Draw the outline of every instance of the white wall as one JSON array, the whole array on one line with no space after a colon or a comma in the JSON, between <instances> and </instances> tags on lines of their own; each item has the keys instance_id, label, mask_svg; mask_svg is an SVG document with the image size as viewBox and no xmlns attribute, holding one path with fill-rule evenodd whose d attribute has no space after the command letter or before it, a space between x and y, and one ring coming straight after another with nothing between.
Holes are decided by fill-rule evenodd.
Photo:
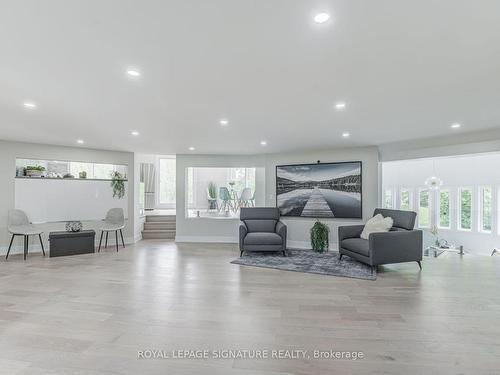
<instances>
[{"instance_id":1,"label":"white wall","mask_svg":"<svg viewBox=\"0 0 500 375\"><path fill-rule=\"evenodd\" d=\"M440 236L455 244L462 245L471 253L489 255L494 247L500 247L499 225L498 198L500 190L500 169L495 166L500 165L500 154L495 153L436 158L395 161L382 163L382 182L381 197L386 189L393 189L395 196L396 208L399 207L401 189L412 189L414 197L413 208L416 209L417 203L415 197L419 188L425 188L424 181L433 174L443 180L442 189L449 189L451 194L450 211L452 224L451 229L440 229ZM473 187L473 209L472 231L468 233L457 229L458 215L458 187ZM493 228L492 233L483 233L479 231L479 186L493 186ZM425 237L428 244L432 241L432 236L427 232ZM431 201L435 208L437 204L437 192ZM431 218L433 223L437 223L437 211L435 216Z\"/></svg>"},{"instance_id":2,"label":"white wall","mask_svg":"<svg viewBox=\"0 0 500 375\"><path fill-rule=\"evenodd\" d=\"M9 209L13 209L15 204L15 162L16 158L59 160L76 161L86 161L98 163L121 164L128 165L128 181L134 181L134 158L132 153L97 150L73 147L67 147L17 142L0 141L0 253L5 254L10 238L7 229L7 214ZM134 203L134 184L129 182L128 203L129 220L128 218L124 235L126 242L132 242L134 238ZM44 239L50 231L64 230L64 223L48 223L40 226L45 232ZM22 250L22 238L17 237L12 252L16 252ZM39 245L35 238L30 240L34 243L29 247L34 251L39 250ZM88 229L97 229L100 223L85 223Z\"/></svg>"},{"instance_id":3,"label":"white wall","mask_svg":"<svg viewBox=\"0 0 500 375\"><path fill-rule=\"evenodd\" d=\"M266 205L272 207L276 206L275 197L275 165L285 164L314 163L318 160L325 162L348 161L362 161L363 165L363 221L372 215L374 209L377 205L379 184L378 159L378 151L376 147L357 148L328 150L247 156L221 155L177 155L177 232L176 241L194 241L229 242L236 243L238 239L238 230L239 220L233 219L185 218L183 212L185 205L185 168L190 167L261 167L256 174L256 185L257 199ZM294 218L282 218L288 224L288 240L291 247L309 247L309 229L314 224L314 219ZM337 237L337 226L345 224L360 223L362 220L336 219L323 219L331 228L331 242L332 248L336 247Z\"/></svg>"}]
</instances>

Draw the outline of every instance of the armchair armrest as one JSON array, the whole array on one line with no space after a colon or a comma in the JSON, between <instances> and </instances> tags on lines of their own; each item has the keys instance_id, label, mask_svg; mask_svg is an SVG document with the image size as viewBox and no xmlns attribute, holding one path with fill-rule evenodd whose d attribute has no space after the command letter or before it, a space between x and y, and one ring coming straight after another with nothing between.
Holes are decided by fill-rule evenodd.
<instances>
[{"instance_id":1,"label":"armchair armrest","mask_svg":"<svg viewBox=\"0 0 500 375\"><path fill-rule=\"evenodd\" d=\"M248 229L246 225L243 221L240 221L239 230L239 245L240 251L243 251L243 242L248 232Z\"/></svg>"},{"instance_id":2,"label":"armchair armrest","mask_svg":"<svg viewBox=\"0 0 500 375\"><path fill-rule=\"evenodd\" d=\"M409 231L393 231L381 233L372 233L369 237L369 246L371 251L372 265L375 265L389 263L395 263L411 261L422 261L423 243L423 232L420 230L411 230Z\"/></svg>"},{"instance_id":3,"label":"armchair armrest","mask_svg":"<svg viewBox=\"0 0 500 375\"><path fill-rule=\"evenodd\" d=\"M283 246L283 250L286 250L287 231L287 226L283 223L284 222L278 221L276 225L275 231L282 239Z\"/></svg>"},{"instance_id":4,"label":"armchair armrest","mask_svg":"<svg viewBox=\"0 0 500 375\"><path fill-rule=\"evenodd\" d=\"M338 239L339 247L341 242L341 241L348 238L359 238L364 228L364 225L352 225L350 226L339 226L338 229Z\"/></svg>"}]
</instances>

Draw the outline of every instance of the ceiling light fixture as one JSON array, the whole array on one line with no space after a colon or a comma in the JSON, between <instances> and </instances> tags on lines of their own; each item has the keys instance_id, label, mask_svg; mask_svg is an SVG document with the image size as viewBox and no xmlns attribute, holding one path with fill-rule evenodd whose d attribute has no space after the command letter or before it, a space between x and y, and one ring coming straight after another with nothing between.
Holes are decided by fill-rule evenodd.
<instances>
[{"instance_id":1,"label":"ceiling light fixture","mask_svg":"<svg viewBox=\"0 0 500 375\"><path fill-rule=\"evenodd\" d=\"M139 132L137 131L133 131L132 130L131 135L136 136L140 135L139 134Z\"/></svg>"},{"instance_id":2,"label":"ceiling light fixture","mask_svg":"<svg viewBox=\"0 0 500 375\"><path fill-rule=\"evenodd\" d=\"M261 147L262 146L266 146L267 145L267 141L263 140L260 142Z\"/></svg>"},{"instance_id":3,"label":"ceiling light fixture","mask_svg":"<svg viewBox=\"0 0 500 375\"><path fill-rule=\"evenodd\" d=\"M315 15L314 20L317 23L321 24L326 22L330 19L330 15L327 13L322 12Z\"/></svg>"},{"instance_id":4,"label":"ceiling light fixture","mask_svg":"<svg viewBox=\"0 0 500 375\"><path fill-rule=\"evenodd\" d=\"M134 69L128 69L127 72L126 72L129 77L137 78L140 77L141 73L138 70Z\"/></svg>"},{"instance_id":5,"label":"ceiling light fixture","mask_svg":"<svg viewBox=\"0 0 500 375\"><path fill-rule=\"evenodd\" d=\"M84 144L84 140L80 139L78 139L77 142L79 144Z\"/></svg>"},{"instance_id":6,"label":"ceiling light fixture","mask_svg":"<svg viewBox=\"0 0 500 375\"><path fill-rule=\"evenodd\" d=\"M188 148L190 151L194 151L195 149L195 147L191 146Z\"/></svg>"},{"instance_id":7,"label":"ceiling light fixture","mask_svg":"<svg viewBox=\"0 0 500 375\"><path fill-rule=\"evenodd\" d=\"M350 137L350 133L348 132L343 132L342 135L342 137L346 138Z\"/></svg>"},{"instance_id":8,"label":"ceiling light fixture","mask_svg":"<svg viewBox=\"0 0 500 375\"><path fill-rule=\"evenodd\" d=\"M461 127L461 124L457 123L453 123L450 127L453 129L457 129Z\"/></svg>"},{"instance_id":9,"label":"ceiling light fixture","mask_svg":"<svg viewBox=\"0 0 500 375\"><path fill-rule=\"evenodd\" d=\"M35 103L31 102L24 102L23 104L25 108L30 109L34 109L38 106Z\"/></svg>"},{"instance_id":10,"label":"ceiling light fixture","mask_svg":"<svg viewBox=\"0 0 500 375\"><path fill-rule=\"evenodd\" d=\"M335 108L337 111L341 111L345 109L346 107L346 103L344 102L339 102L335 104Z\"/></svg>"},{"instance_id":11,"label":"ceiling light fixture","mask_svg":"<svg viewBox=\"0 0 500 375\"><path fill-rule=\"evenodd\" d=\"M227 126L229 123L230 122L226 119L221 119L219 122L221 126Z\"/></svg>"}]
</instances>

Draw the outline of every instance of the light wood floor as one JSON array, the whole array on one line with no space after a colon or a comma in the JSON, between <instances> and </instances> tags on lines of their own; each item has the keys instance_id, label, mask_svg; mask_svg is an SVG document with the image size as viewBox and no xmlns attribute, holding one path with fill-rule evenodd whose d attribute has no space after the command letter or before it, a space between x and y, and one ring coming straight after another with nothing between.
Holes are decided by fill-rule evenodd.
<instances>
[{"instance_id":1,"label":"light wood floor","mask_svg":"<svg viewBox=\"0 0 500 375\"><path fill-rule=\"evenodd\" d=\"M149 240L119 251L108 249L105 253L49 259L33 253L25 263L18 254L0 262L0 374L290 374L500 374L500 257L459 257L453 254L435 259L425 258L421 273L415 263L390 266L380 269L377 282L231 265L229 261L238 256L235 246L212 244L178 244ZM285 349L362 351L366 358L358 361L305 359L299 360L229 360L137 359L138 351L147 349L170 350L197 349Z\"/></svg>"}]
</instances>

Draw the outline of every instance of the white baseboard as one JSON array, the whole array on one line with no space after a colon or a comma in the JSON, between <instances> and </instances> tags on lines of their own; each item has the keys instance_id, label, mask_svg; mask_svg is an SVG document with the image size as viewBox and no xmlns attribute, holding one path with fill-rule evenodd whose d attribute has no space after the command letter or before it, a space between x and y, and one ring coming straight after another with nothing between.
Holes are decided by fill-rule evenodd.
<instances>
[{"instance_id":1,"label":"white baseboard","mask_svg":"<svg viewBox=\"0 0 500 375\"><path fill-rule=\"evenodd\" d=\"M33 237L33 240L30 239L29 249L29 253L42 253L41 247L37 237ZM24 246L21 244L13 244L11 248L10 254L24 254ZM142 238L137 239L128 237L124 237L124 241L126 245L133 244L137 242ZM5 256L7 253L8 245L2 245L0 248L0 256ZM115 246L115 238L108 237L108 248L111 246ZM44 241L44 248L47 255L49 254L49 249L50 249L48 241ZM95 244L96 248L98 248L100 235L98 237L97 233L95 239ZM102 247L104 247L104 238L103 236ZM121 241L119 238L119 243L121 246ZM30 242L35 241L36 238L36 242Z\"/></svg>"},{"instance_id":2,"label":"white baseboard","mask_svg":"<svg viewBox=\"0 0 500 375\"><path fill-rule=\"evenodd\" d=\"M202 242L209 243L238 243L239 241L237 237L233 237L211 236L182 236L176 235L175 240L175 242L191 242L204 243Z\"/></svg>"}]
</instances>

